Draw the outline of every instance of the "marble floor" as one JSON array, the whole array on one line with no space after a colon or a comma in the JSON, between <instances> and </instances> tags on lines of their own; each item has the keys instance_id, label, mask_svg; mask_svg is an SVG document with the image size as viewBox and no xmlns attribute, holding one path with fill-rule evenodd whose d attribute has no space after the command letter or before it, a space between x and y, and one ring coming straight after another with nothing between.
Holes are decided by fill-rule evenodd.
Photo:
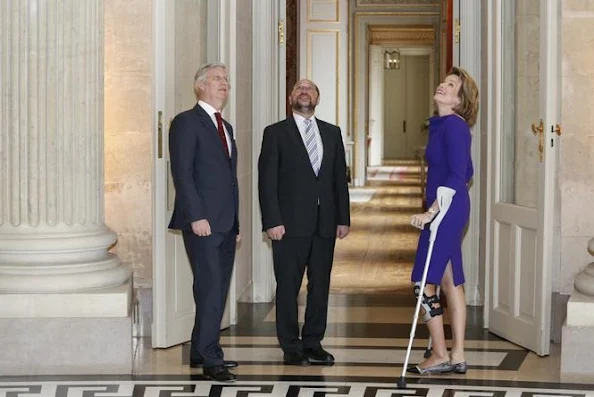
<instances>
[{"instance_id":1,"label":"marble floor","mask_svg":"<svg viewBox=\"0 0 594 397\"><path fill-rule=\"evenodd\" d=\"M167 349L152 349L150 338L136 338L134 345L134 372L132 376L60 376L0 378L0 397L16 397L36 395L47 397L119 397L252 396L321 397L328 395L375 397L410 396L594 396L594 367L591 377L574 378L560 375L560 346L552 344L550 356L540 357L483 329L482 307L469 307L467 330L467 358L469 369L466 375L446 374L435 376L406 375L407 388L396 388L396 380L401 376L413 313L414 299L408 282L418 234L408 223L410 215L419 210L421 204L418 170L414 163L405 162L371 170L371 184L360 192L353 188L352 217L352 234L346 239L338 242L332 279L328 324L324 347L336 356L335 366L284 367L275 336L275 308L273 303L257 304L240 304L238 324L223 331L221 341L227 359L239 361L240 366L233 371L239 377L234 384L217 384L203 378L200 369L189 368L189 345L185 344ZM414 341L410 363L420 361L427 345L428 333L425 324L419 323ZM303 294L300 298L300 315L302 320L304 300Z\"/></svg>"}]
</instances>

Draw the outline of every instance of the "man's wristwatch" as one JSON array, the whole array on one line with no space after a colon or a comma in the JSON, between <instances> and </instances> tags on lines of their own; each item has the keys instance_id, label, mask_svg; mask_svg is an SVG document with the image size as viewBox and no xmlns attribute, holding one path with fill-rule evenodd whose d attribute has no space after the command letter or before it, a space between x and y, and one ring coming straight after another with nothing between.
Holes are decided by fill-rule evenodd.
<instances>
[{"instance_id":1,"label":"man's wristwatch","mask_svg":"<svg viewBox=\"0 0 594 397\"><path fill-rule=\"evenodd\" d=\"M429 214L434 215L437 213L437 210L432 207L429 207L427 211Z\"/></svg>"}]
</instances>

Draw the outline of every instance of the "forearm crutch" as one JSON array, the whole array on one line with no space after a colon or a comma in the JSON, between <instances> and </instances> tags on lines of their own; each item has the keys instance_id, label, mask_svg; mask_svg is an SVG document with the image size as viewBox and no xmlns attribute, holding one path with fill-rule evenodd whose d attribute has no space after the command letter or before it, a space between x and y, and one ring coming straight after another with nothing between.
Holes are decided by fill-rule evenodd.
<instances>
[{"instance_id":1,"label":"forearm crutch","mask_svg":"<svg viewBox=\"0 0 594 397\"><path fill-rule=\"evenodd\" d=\"M406 388L406 380L405 376L408 365L413 342L415 335L421 304L423 298L426 282L428 270L432 254L434 243L439 226L446 214L451 204L455 191L455 190L441 185L437 190L437 199L439 207L439 212L430 225L430 233L429 246L421 280L420 291L415 308L408 345L401 375L397 382L397 388Z\"/></svg>"}]
</instances>

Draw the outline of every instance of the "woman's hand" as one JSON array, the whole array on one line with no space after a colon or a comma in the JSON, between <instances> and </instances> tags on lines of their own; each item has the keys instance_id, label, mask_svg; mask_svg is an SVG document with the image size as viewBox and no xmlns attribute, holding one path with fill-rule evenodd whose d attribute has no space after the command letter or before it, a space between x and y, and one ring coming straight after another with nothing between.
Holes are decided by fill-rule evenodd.
<instances>
[{"instance_id":1,"label":"woman's hand","mask_svg":"<svg viewBox=\"0 0 594 397\"><path fill-rule=\"evenodd\" d=\"M424 213L418 214L413 215L411 219L411 225L421 230L423 230L426 224L430 223L433 219L435 217L435 213L425 212Z\"/></svg>"}]
</instances>

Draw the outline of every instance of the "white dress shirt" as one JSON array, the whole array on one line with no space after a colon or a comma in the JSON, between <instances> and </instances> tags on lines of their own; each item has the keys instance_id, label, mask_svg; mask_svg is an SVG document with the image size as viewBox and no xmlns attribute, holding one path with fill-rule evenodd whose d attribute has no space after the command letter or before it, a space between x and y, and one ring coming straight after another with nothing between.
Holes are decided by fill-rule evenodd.
<instances>
[{"instance_id":1,"label":"white dress shirt","mask_svg":"<svg viewBox=\"0 0 594 397\"><path fill-rule=\"evenodd\" d=\"M218 127L216 118L215 113L218 112L222 115L221 111L216 109L208 103L199 100L198 103L207 113L210 117L214 124L218 132ZM232 150L231 139L224 122L223 127L225 134L226 142L228 149L230 157L232 154Z\"/></svg>"}]
</instances>

